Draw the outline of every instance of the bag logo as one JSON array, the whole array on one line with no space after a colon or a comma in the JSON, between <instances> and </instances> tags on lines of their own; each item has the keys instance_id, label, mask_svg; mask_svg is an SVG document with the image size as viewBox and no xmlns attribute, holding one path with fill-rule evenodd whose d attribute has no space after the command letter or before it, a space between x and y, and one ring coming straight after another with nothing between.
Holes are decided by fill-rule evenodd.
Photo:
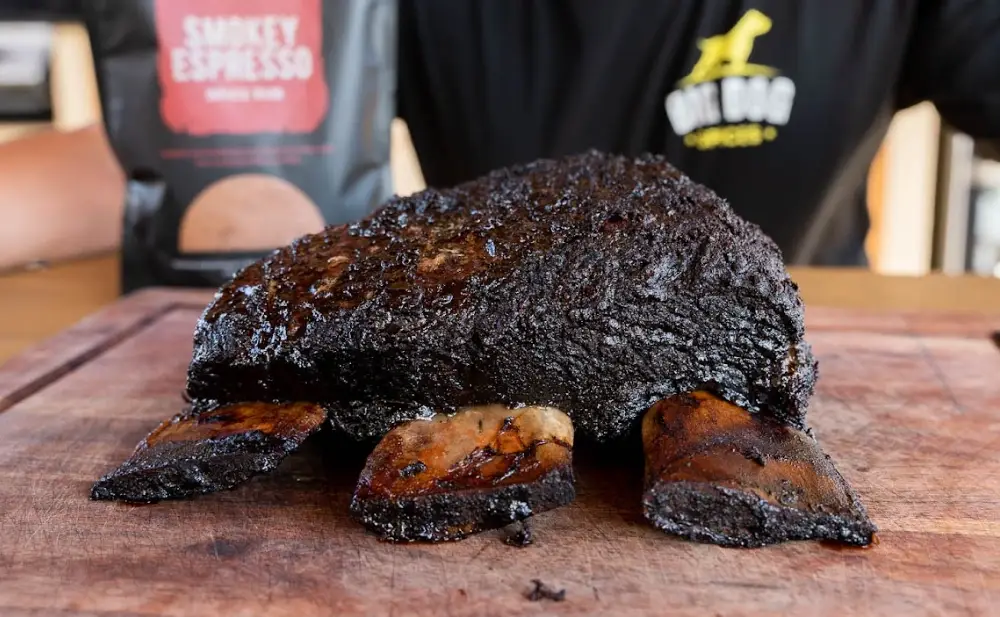
<instances>
[{"instance_id":1,"label":"bag logo","mask_svg":"<svg viewBox=\"0 0 1000 617\"><path fill-rule=\"evenodd\" d=\"M751 9L726 33L702 39L697 43L701 54L690 73L678 82L678 88L666 96L665 108L674 133L683 137L685 146L703 150L722 148L753 147L775 140L778 135L777 127L786 125L791 115L796 86L790 78L780 75L776 68L750 62L756 39L772 29L772 20L759 10Z\"/></svg>"},{"instance_id":2,"label":"bag logo","mask_svg":"<svg viewBox=\"0 0 1000 617\"><path fill-rule=\"evenodd\" d=\"M276 3L265 0L156 0L155 13L158 48L157 66L161 93L160 110L165 123L173 132L199 136L218 134L247 134L267 132L308 133L316 130L326 115L329 103L322 49L322 0L292 0Z\"/></svg>"}]
</instances>

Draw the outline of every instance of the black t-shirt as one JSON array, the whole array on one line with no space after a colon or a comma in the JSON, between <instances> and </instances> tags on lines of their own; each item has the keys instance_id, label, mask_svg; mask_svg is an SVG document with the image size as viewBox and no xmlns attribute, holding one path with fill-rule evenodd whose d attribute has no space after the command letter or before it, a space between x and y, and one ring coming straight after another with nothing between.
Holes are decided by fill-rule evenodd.
<instances>
[{"instance_id":1,"label":"black t-shirt","mask_svg":"<svg viewBox=\"0 0 1000 617\"><path fill-rule=\"evenodd\" d=\"M947 122L974 136L1000 141L1000 0L647 0L401 0L398 110L408 123L428 184L450 186L500 166L592 148L629 154L651 151L665 154L674 165L727 198L738 213L755 222L777 241L789 263L859 264L868 223L862 195L868 168L895 110L926 100L933 101Z\"/></svg>"}]
</instances>

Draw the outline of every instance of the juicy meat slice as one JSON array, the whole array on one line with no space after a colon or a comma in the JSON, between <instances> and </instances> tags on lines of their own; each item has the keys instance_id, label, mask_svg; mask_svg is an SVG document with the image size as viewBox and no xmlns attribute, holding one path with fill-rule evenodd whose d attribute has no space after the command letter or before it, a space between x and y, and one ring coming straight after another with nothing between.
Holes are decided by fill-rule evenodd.
<instances>
[{"instance_id":1,"label":"juicy meat slice","mask_svg":"<svg viewBox=\"0 0 1000 617\"><path fill-rule=\"evenodd\" d=\"M266 403L238 403L200 413L184 412L162 423L148 435L122 465L96 482L90 494L93 499L147 503L230 489L256 475L274 469L283 458L299 447L304 440L321 426L327 415L320 406L310 403L270 404Z\"/></svg>"},{"instance_id":2,"label":"juicy meat slice","mask_svg":"<svg viewBox=\"0 0 1000 617\"><path fill-rule=\"evenodd\" d=\"M578 432L602 441L626 434L655 400L710 385L728 400L800 428L813 386L815 364L804 338L802 303L775 244L710 190L688 179L661 157L649 155L633 159L591 152L506 168L455 188L427 191L391 201L367 219L307 236L248 267L222 288L197 327L187 385L194 401L284 400L320 402L330 410L332 426L359 438L379 438L399 422L479 404L546 405L566 411Z\"/></svg>"},{"instance_id":3,"label":"juicy meat slice","mask_svg":"<svg viewBox=\"0 0 1000 617\"><path fill-rule=\"evenodd\" d=\"M646 460L646 487L643 499L644 514L656 527L687 538L724 545L754 547L790 540L821 539L856 545L870 545L876 529L855 494L814 439L804 432L750 413L706 392L672 396L653 405L642 420L642 436Z\"/></svg>"},{"instance_id":4,"label":"juicy meat slice","mask_svg":"<svg viewBox=\"0 0 1000 617\"><path fill-rule=\"evenodd\" d=\"M510 409L500 404L463 409L454 415L439 414L428 420L414 420L394 428L381 440L366 462L352 501L351 512L356 519L383 538L396 541L431 541L456 540L485 529L502 527L548 509L567 504L575 497L572 467L573 425L565 414L553 408L533 407Z\"/></svg>"}]
</instances>

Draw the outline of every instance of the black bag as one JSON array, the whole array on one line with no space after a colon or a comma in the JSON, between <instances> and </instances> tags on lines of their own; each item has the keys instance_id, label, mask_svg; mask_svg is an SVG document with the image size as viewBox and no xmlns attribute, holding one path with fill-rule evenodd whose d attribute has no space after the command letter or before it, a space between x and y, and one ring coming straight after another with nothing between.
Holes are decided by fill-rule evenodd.
<instances>
[{"instance_id":1,"label":"black bag","mask_svg":"<svg viewBox=\"0 0 1000 617\"><path fill-rule=\"evenodd\" d=\"M396 0L92 0L83 4L91 39L108 137L129 181L124 220L122 288L125 292L149 285L219 286L244 266L291 238L266 246L215 248L186 240L189 229L204 231L204 220L227 221L214 208L252 228L253 217L232 217L233 208L263 216L262 229L296 217L319 226L357 220L367 215L392 194L389 161L390 125L394 116L396 21Z\"/></svg>"}]
</instances>

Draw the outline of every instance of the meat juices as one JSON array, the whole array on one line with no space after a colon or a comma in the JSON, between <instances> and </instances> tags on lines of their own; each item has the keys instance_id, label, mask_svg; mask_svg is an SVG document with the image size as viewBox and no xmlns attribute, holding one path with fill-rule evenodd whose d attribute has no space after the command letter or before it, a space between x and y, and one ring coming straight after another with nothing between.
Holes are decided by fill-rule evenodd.
<instances>
[{"instance_id":1,"label":"meat juices","mask_svg":"<svg viewBox=\"0 0 1000 617\"><path fill-rule=\"evenodd\" d=\"M572 466L573 427L568 417L557 409L541 407L510 409L500 405L465 408L452 415L439 414L428 420L414 420L394 428L381 440L369 457L352 500L351 511L354 518L385 539L399 541L459 539L485 529L503 527L537 513L569 503L575 497Z\"/></svg>"}]
</instances>

